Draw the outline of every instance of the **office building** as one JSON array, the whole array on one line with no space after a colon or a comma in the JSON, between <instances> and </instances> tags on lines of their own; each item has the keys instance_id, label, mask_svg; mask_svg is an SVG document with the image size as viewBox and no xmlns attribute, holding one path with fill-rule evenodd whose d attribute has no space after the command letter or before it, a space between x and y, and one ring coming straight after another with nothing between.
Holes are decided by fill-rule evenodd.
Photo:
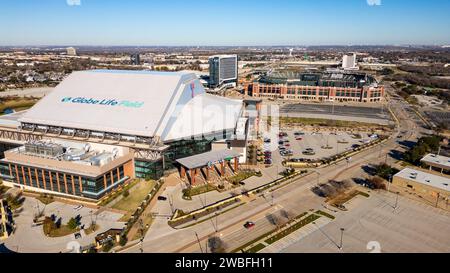
<instances>
[{"instance_id":1,"label":"office building","mask_svg":"<svg viewBox=\"0 0 450 273\"><path fill-rule=\"evenodd\" d=\"M229 86L236 87L238 80L238 55L216 55L218 56L213 56L209 58L209 67L210 75L209 84L210 88L216 88L224 86Z\"/></svg>"},{"instance_id":2,"label":"office building","mask_svg":"<svg viewBox=\"0 0 450 273\"><path fill-rule=\"evenodd\" d=\"M357 57L356 53L349 53L351 54L346 54L343 56L342 67L345 70L356 70L358 69L357 64Z\"/></svg>"},{"instance_id":3,"label":"office building","mask_svg":"<svg viewBox=\"0 0 450 273\"><path fill-rule=\"evenodd\" d=\"M66 50L68 56L77 56L77 52L75 48L73 47L68 47Z\"/></svg>"},{"instance_id":4,"label":"office building","mask_svg":"<svg viewBox=\"0 0 450 273\"><path fill-rule=\"evenodd\" d=\"M139 65L141 64L140 55L141 54L135 53L137 54L132 54L130 57L131 66L132 65Z\"/></svg>"},{"instance_id":5,"label":"office building","mask_svg":"<svg viewBox=\"0 0 450 273\"><path fill-rule=\"evenodd\" d=\"M421 159L421 163L426 166L431 170L439 172L445 174L450 174L450 157L443 156L434 154L428 154Z\"/></svg>"}]
</instances>

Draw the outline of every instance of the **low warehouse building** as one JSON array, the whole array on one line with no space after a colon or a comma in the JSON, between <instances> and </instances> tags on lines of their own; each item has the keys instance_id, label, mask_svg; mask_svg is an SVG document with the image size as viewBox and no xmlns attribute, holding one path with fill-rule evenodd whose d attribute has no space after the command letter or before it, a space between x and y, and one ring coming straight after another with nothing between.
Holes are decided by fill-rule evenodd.
<instances>
[{"instance_id":1,"label":"low warehouse building","mask_svg":"<svg viewBox=\"0 0 450 273\"><path fill-rule=\"evenodd\" d=\"M450 159L449 157L433 154L429 154L425 156L425 157L421 159L421 163L429 167L430 170L435 170L441 172L441 173L450 174Z\"/></svg>"},{"instance_id":2,"label":"low warehouse building","mask_svg":"<svg viewBox=\"0 0 450 273\"><path fill-rule=\"evenodd\" d=\"M405 168L393 177L393 184L402 187L409 188L417 192L417 193L430 195L436 198L439 197L448 199L450 196L450 178L447 176L441 176L415 169Z\"/></svg>"}]
</instances>

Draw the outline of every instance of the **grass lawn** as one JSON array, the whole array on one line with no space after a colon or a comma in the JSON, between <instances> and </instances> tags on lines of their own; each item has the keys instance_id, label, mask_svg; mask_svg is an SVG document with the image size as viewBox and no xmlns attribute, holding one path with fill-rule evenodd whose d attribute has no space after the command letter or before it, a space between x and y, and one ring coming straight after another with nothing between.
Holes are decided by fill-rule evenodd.
<instances>
[{"instance_id":1,"label":"grass lawn","mask_svg":"<svg viewBox=\"0 0 450 273\"><path fill-rule=\"evenodd\" d=\"M150 227L153 220L151 216L149 215L145 215L147 216L140 218L143 219L143 226L144 228L143 231L144 236ZM137 240L141 238L141 232L137 232L133 237L131 240L132 241ZM148 225L148 229L147 227Z\"/></svg>"},{"instance_id":2,"label":"grass lawn","mask_svg":"<svg viewBox=\"0 0 450 273\"><path fill-rule=\"evenodd\" d=\"M100 226L96 224L95 223L94 227L90 226L90 227L84 229L86 235L88 235L99 230L100 228Z\"/></svg>"},{"instance_id":3,"label":"grass lawn","mask_svg":"<svg viewBox=\"0 0 450 273\"><path fill-rule=\"evenodd\" d=\"M226 180L235 185L253 176L256 176L257 174L256 172L248 171L244 171L240 172L235 175L228 178Z\"/></svg>"},{"instance_id":4,"label":"grass lawn","mask_svg":"<svg viewBox=\"0 0 450 273\"><path fill-rule=\"evenodd\" d=\"M256 245L244 252L249 253L256 253L260 251L265 248L265 245L261 243L260 243Z\"/></svg>"},{"instance_id":5,"label":"grass lawn","mask_svg":"<svg viewBox=\"0 0 450 273\"><path fill-rule=\"evenodd\" d=\"M143 181L138 182L138 184L129 192L129 196L123 198L111 207L114 209L120 210L129 212L123 217L122 217L121 221L127 221L136 210L139 205L140 205L147 195L148 195L155 185L155 181Z\"/></svg>"},{"instance_id":6,"label":"grass lawn","mask_svg":"<svg viewBox=\"0 0 450 273\"><path fill-rule=\"evenodd\" d=\"M332 215L328 213L324 212L320 210L319 210L315 212L316 214L321 215L327 217L331 219L335 219L335 216Z\"/></svg>"},{"instance_id":7,"label":"grass lawn","mask_svg":"<svg viewBox=\"0 0 450 273\"><path fill-rule=\"evenodd\" d=\"M214 186L209 184L205 184L203 185L194 187L183 190L183 198L189 200L191 200L193 195L194 196L199 195L204 193L216 190L218 189Z\"/></svg>"},{"instance_id":8,"label":"grass lawn","mask_svg":"<svg viewBox=\"0 0 450 273\"><path fill-rule=\"evenodd\" d=\"M290 123L308 125L332 126L337 127L350 127L359 126L374 127L374 124L367 123L361 122L348 121L340 120L331 120L315 118L290 117L280 117L280 123L282 124L286 124Z\"/></svg>"},{"instance_id":9,"label":"grass lawn","mask_svg":"<svg viewBox=\"0 0 450 273\"><path fill-rule=\"evenodd\" d=\"M61 225L61 227L57 229L52 229L48 235L48 237L54 238L59 237L63 237L74 233L80 231L80 229L79 228L75 229L71 229L66 225Z\"/></svg>"},{"instance_id":10,"label":"grass lawn","mask_svg":"<svg viewBox=\"0 0 450 273\"><path fill-rule=\"evenodd\" d=\"M23 99L18 98L18 99L7 101L3 103L0 104L0 113L3 113L5 109L9 108L14 109L17 111L25 110L32 107L37 101L38 100L27 99L21 98Z\"/></svg>"},{"instance_id":11,"label":"grass lawn","mask_svg":"<svg viewBox=\"0 0 450 273\"><path fill-rule=\"evenodd\" d=\"M364 196L364 197L368 198L370 195L364 192L357 190L350 191L352 192L342 194L331 201L331 205L337 206L342 205L345 203L349 201L358 195Z\"/></svg>"},{"instance_id":12,"label":"grass lawn","mask_svg":"<svg viewBox=\"0 0 450 273\"><path fill-rule=\"evenodd\" d=\"M259 241L275 232L276 232L277 228L274 229L248 242L242 246L230 252L233 253L239 252L241 251L253 244ZM301 214L300 214L293 218L293 220L299 219L307 215L309 213L305 212ZM289 222L284 225L283 226L283 227L289 224ZM250 251L250 249L247 251L246 252ZM255 248L256 246L252 247ZM290 223L292 221L291 219Z\"/></svg>"}]
</instances>

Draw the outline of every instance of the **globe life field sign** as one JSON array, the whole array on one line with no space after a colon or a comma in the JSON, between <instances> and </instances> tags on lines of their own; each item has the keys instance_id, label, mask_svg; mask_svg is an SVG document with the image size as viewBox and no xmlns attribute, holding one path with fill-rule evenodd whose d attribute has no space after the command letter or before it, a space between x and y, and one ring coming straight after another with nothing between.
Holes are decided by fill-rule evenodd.
<instances>
[{"instance_id":1,"label":"globe life field sign","mask_svg":"<svg viewBox=\"0 0 450 273\"><path fill-rule=\"evenodd\" d=\"M109 106L119 106L131 108L141 108L144 104L144 102L136 102L125 100L120 101L113 99L97 99L80 97L74 98L70 97L66 97L61 100L61 102L65 103L86 104L96 105Z\"/></svg>"}]
</instances>

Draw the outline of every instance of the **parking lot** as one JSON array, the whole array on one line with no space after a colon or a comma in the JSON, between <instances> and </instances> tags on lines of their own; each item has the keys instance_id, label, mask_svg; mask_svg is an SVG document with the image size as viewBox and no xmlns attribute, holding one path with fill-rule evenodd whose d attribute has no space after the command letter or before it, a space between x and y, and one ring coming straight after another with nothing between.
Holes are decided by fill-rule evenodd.
<instances>
[{"instance_id":1,"label":"parking lot","mask_svg":"<svg viewBox=\"0 0 450 273\"><path fill-rule=\"evenodd\" d=\"M328 104L310 104L300 103L298 104L293 104L283 105L280 110L281 112L286 114L295 113L303 113L321 115L327 115L346 116L366 118L379 119L390 119L389 115L386 109L379 107L364 107L343 105L335 104L336 105Z\"/></svg>"},{"instance_id":2,"label":"parking lot","mask_svg":"<svg viewBox=\"0 0 450 273\"><path fill-rule=\"evenodd\" d=\"M349 211L339 213L334 221L321 228L317 227L316 231L298 241L294 240L291 245L283 250L284 253L366 253L373 251L387 253L416 252L421 253L450 252L450 239L448 235L450 231L450 214L442 210L401 197L398 201L398 208L394 209L395 199L395 194L378 193L372 192L370 198L366 199L362 197L354 198L347 207ZM345 230L343 237L343 250L338 249L340 242L341 228Z\"/></svg>"},{"instance_id":3,"label":"parking lot","mask_svg":"<svg viewBox=\"0 0 450 273\"><path fill-rule=\"evenodd\" d=\"M277 160L273 155L278 154L285 158L297 159L302 158L312 160L320 159L332 156L361 146L374 140L376 140L366 133L362 133L355 135L343 132L333 133L335 132L323 132L319 133L311 132L304 132L300 130L295 131L285 131L280 135L285 135L275 139L271 139L272 143L272 146L277 145L279 150L272 152L273 160Z\"/></svg>"}]
</instances>

